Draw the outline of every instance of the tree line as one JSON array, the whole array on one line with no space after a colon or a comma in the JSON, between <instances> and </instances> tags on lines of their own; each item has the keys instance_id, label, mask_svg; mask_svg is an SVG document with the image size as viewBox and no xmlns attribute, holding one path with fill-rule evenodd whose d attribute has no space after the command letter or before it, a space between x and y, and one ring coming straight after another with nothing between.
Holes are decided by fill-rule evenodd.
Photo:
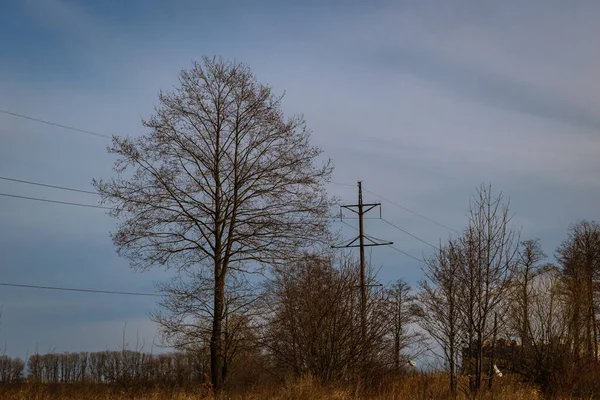
<instances>
[{"instance_id":1,"label":"tree line","mask_svg":"<svg viewBox=\"0 0 600 400\"><path fill-rule=\"evenodd\" d=\"M9 357L5 355L0 357L0 384L31 383L60 384L89 384L150 385L173 386L185 387L203 382L206 371L206 360L196 353L185 353L179 352L160 354L153 354L140 351L123 350L116 351L34 354L28 357L26 362L18 358Z\"/></svg>"}]
</instances>

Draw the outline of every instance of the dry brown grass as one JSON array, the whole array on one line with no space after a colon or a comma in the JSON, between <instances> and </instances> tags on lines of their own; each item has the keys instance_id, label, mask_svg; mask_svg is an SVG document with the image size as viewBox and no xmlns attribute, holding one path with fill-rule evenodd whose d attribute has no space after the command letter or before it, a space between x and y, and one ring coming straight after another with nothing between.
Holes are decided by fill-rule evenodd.
<instances>
[{"instance_id":1,"label":"dry brown grass","mask_svg":"<svg viewBox=\"0 0 600 400\"><path fill-rule=\"evenodd\" d=\"M222 399L233 400L316 400L324 399L343 400L371 399L376 400L444 400L450 398L445 377L440 374L430 375L418 374L389 381L369 390L357 390L357 388L339 385L322 385L316 380L309 377L289 382L276 387L265 387L231 391L223 394ZM9 387L0 387L0 400L79 400L83 399L96 400L156 400L171 399L175 400L214 399L207 389L200 387L192 390L157 388L121 388L102 385L35 385L31 384ZM483 391L480 395L480 400L540 400L544 398L536 387L521 383L516 377L507 376L496 381L493 391ZM468 399L465 394L461 393L458 399Z\"/></svg>"},{"instance_id":2,"label":"dry brown grass","mask_svg":"<svg viewBox=\"0 0 600 400\"><path fill-rule=\"evenodd\" d=\"M315 400L319 399L352 400L364 399L381 400L411 400L450 399L447 380L441 375L422 375L406 377L380 384L379 387L366 390L358 390L354 388L336 385L322 386L315 379L305 378L293 383L289 383L281 387L251 391L244 393L229 393L227 398L233 400L257 400L261 399L274 400ZM499 382L492 391L483 391L479 398L483 400L533 400L544 399L539 391L534 387L522 384L515 380L506 380ZM463 399L469 398L464 394L460 394L458 398Z\"/></svg>"}]
</instances>

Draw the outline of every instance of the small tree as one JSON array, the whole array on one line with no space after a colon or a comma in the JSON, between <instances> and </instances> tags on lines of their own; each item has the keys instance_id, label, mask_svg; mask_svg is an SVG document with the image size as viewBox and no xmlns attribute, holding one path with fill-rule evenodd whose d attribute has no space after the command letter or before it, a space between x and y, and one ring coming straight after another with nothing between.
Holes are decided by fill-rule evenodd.
<instances>
[{"instance_id":1,"label":"small tree","mask_svg":"<svg viewBox=\"0 0 600 400\"><path fill-rule=\"evenodd\" d=\"M462 324L465 328L468 351L468 360L463 360L468 367L471 376L470 383L470 390L474 395L480 390L484 371L484 348L486 343L496 337L497 327L493 320L498 316L501 320L508 310L512 279L518 262L518 233L511 226L512 217L509 213L509 203L505 202L502 193L494 196L490 186L481 184L470 204L468 225L460 238L461 258L460 276L462 299L460 303L460 313L463 319ZM489 383L491 387L493 374L491 372ZM490 348L494 348L494 342Z\"/></svg>"},{"instance_id":2,"label":"small tree","mask_svg":"<svg viewBox=\"0 0 600 400\"><path fill-rule=\"evenodd\" d=\"M454 241L449 241L448 245L440 248L438 253L425 260L425 274L426 280L421 282L415 309L419 324L433 339L442 348L442 355L447 365L450 378L450 391L453 398L457 397L458 369L460 365L460 348L463 332L461 320L459 303L462 295L461 290L460 274L461 260L460 253Z\"/></svg>"},{"instance_id":3,"label":"small tree","mask_svg":"<svg viewBox=\"0 0 600 400\"><path fill-rule=\"evenodd\" d=\"M375 354L383 354L386 324L384 303L381 299L381 293L370 292L367 303L367 340L363 340L360 312L359 271L355 261L343 258L338 266L331 257L319 255L307 255L304 259L290 264L286 269L277 273L273 281L266 285L264 301L265 307L265 322L262 343L271 361L275 371L281 375L292 374L298 377L308 373L324 382L358 378L365 370L374 375L386 363L373 357L365 356L365 347Z\"/></svg>"},{"instance_id":4,"label":"small tree","mask_svg":"<svg viewBox=\"0 0 600 400\"><path fill-rule=\"evenodd\" d=\"M537 338L532 335L532 304L538 294L535 285L540 280L536 280L537 277L548 269L549 265L540 263L547 257L542 249L538 239L534 240L526 240L521 242L517 266L514 276L512 296L509 308L509 324L508 328L517 335L521 342L520 350L521 362L519 363L525 370L529 365L532 347Z\"/></svg>"},{"instance_id":5,"label":"small tree","mask_svg":"<svg viewBox=\"0 0 600 400\"><path fill-rule=\"evenodd\" d=\"M522 344L520 353L514 354L513 370L523 375L525 379L535 382L545 391L549 390L553 377L568 374L566 367L570 354L567 338L567 329L564 299L564 286L560 280L560 273L556 267L547 265L543 268L539 268L528 284L529 288L527 294L527 331L525 335L528 345ZM514 328L520 336L524 325L519 319ZM520 301L520 307L516 309L524 312Z\"/></svg>"},{"instance_id":6,"label":"small tree","mask_svg":"<svg viewBox=\"0 0 600 400\"><path fill-rule=\"evenodd\" d=\"M569 339L572 344L573 354L576 358L583 357L595 360L599 358L598 340L600 339L600 324L597 317L600 312L600 224L593 221L582 220L571 227L568 237L561 244L555 253L561 267L567 296L568 312Z\"/></svg>"},{"instance_id":7,"label":"small tree","mask_svg":"<svg viewBox=\"0 0 600 400\"><path fill-rule=\"evenodd\" d=\"M103 200L114 205L111 215L119 220L118 231L111 236L120 254L130 259L132 267L144 270L157 266L175 267L180 270L203 269L211 275L213 296L210 346L211 376L215 390L221 389L224 354L223 333L226 278L232 269L246 271L256 264L279 264L300 250L328 240L328 225L326 219L331 203L325 192L325 185L332 171L329 161L316 165L322 150L309 144L310 134L302 117L285 118L281 108L281 97L275 97L269 87L257 82L247 65L204 57L202 63L193 63L192 68L179 73L179 86L171 92L160 92L155 115L142 123L149 132L136 139L114 137L109 152L118 156L115 166L116 177L106 181L93 181Z\"/></svg>"},{"instance_id":8,"label":"small tree","mask_svg":"<svg viewBox=\"0 0 600 400\"><path fill-rule=\"evenodd\" d=\"M512 316L515 327L519 333L524 351L530 344L530 322L531 318L530 313L530 302L533 282L534 278L542 272L544 267L540 262L547 257L541 247L539 240L528 240L521 242L521 246L519 256L514 282L515 291L512 306L514 312Z\"/></svg>"},{"instance_id":9,"label":"small tree","mask_svg":"<svg viewBox=\"0 0 600 400\"><path fill-rule=\"evenodd\" d=\"M412 291L410 286L404 279L399 279L385 291L385 299L387 326L387 332L391 342L391 361L393 369L396 373L405 370L410 360L418 355L423 351L425 342L422 333L414 330L413 326L417 320L415 313L415 308L416 296Z\"/></svg>"},{"instance_id":10,"label":"small tree","mask_svg":"<svg viewBox=\"0 0 600 400\"><path fill-rule=\"evenodd\" d=\"M502 194L493 197L490 186L480 185L470 205L468 226L461 235L439 250L437 254L426 261L426 281L421 284L419 313L421 326L441 345L451 373L451 392L456 395L456 367L461 356L462 368L469 373L469 390L473 396L480 390L484 371L484 348L487 342L496 338L497 331L496 316L502 318L508 309L513 275L517 264L518 248L518 234L511 228L508 204L504 202ZM490 361L489 387L492 383L493 371L493 353ZM460 345L466 346L459 350Z\"/></svg>"}]
</instances>

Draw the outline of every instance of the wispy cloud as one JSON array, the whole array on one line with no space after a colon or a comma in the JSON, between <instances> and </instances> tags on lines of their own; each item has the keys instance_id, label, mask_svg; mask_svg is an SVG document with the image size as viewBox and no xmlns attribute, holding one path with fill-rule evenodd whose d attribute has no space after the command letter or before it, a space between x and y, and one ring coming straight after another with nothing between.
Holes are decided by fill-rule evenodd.
<instances>
[{"instance_id":1,"label":"wispy cloud","mask_svg":"<svg viewBox=\"0 0 600 400\"><path fill-rule=\"evenodd\" d=\"M379 52L372 54L375 62L383 64L400 72L411 74L419 78L434 81L477 102L500 108L505 110L528 114L536 117L553 119L564 124L584 128L595 134L600 128L600 116L573 103L559 93L550 91L491 71L482 70L462 63L458 63L434 53L413 49L406 49L398 51L392 49L387 52Z\"/></svg>"}]
</instances>

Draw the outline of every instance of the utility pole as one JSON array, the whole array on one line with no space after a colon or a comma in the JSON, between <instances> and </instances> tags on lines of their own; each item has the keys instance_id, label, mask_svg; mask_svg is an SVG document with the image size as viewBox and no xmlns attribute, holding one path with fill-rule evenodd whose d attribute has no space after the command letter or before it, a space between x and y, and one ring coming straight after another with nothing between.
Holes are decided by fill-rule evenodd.
<instances>
[{"instance_id":1,"label":"utility pole","mask_svg":"<svg viewBox=\"0 0 600 400\"><path fill-rule=\"evenodd\" d=\"M382 242L365 234L363 216L376 207L381 207L381 203L375 203L367 204L363 203L362 192L362 182L358 180L358 204L348 205L342 205L341 207L350 210L358 215L359 225L359 235L348 243L344 245L331 246L334 248L352 248L359 247L360 251L360 278L361 300L361 323L363 344L366 339L367 333L367 286L381 286L379 285L367 285L366 281L365 260L365 247L370 246L380 246L393 244L393 242ZM365 238L369 242L365 244ZM357 240L360 243L356 244Z\"/></svg>"}]
</instances>

